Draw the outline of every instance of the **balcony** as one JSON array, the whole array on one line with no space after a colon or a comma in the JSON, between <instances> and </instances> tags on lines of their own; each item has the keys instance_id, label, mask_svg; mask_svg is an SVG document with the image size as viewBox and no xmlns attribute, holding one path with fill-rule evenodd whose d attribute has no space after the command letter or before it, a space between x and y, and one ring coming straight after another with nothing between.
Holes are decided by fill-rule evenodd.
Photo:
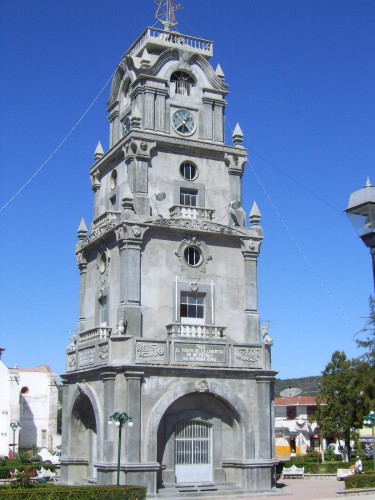
<instances>
[{"instance_id":1,"label":"balcony","mask_svg":"<svg viewBox=\"0 0 375 500\"><path fill-rule=\"evenodd\" d=\"M185 218L194 219L213 220L214 216L215 210L201 207L180 205L174 205L169 209L171 218Z\"/></svg>"},{"instance_id":2,"label":"balcony","mask_svg":"<svg viewBox=\"0 0 375 500\"><path fill-rule=\"evenodd\" d=\"M221 339L225 338L226 334L225 333L226 327L224 327L213 325L193 325L177 323L173 323L166 326L167 332L168 337L173 338L179 337L194 338L217 339Z\"/></svg>"},{"instance_id":3,"label":"balcony","mask_svg":"<svg viewBox=\"0 0 375 500\"><path fill-rule=\"evenodd\" d=\"M93 220L92 229L93 230L97 229L98 227L102 225L116 220L116 219L120 214L122 212L114 211L106 211L98 217L97 218Z\"/></svg>"},{"instance_id":4,"label":"balcony","mask_svg":"<svg viewBox=\"0 0 375 500\"><path fill-rule=\"evenodd\" d=\"M91 342L99 340L107 339L110 337L111 333L111 328L103 327L98 327L93 329L87 330L78 334L77 343L80 345L90 342Z\"/></svg>"},{"instance_id":5,"label":"balcony","mask_svg":"<svg viewBox=\"0 0 375 500\"><path fill-rule=\"evenodd\" d=\"M213 43L207 40L181 34L177 32L163 30L155 28L147 28L138 38L124 55L134 56L139 56L143 51L146 46L149 51L154 48L163 49L163 48L176 47L202 54L205 57L212 57L213 53Z\"/></svg>"}]
</instances>

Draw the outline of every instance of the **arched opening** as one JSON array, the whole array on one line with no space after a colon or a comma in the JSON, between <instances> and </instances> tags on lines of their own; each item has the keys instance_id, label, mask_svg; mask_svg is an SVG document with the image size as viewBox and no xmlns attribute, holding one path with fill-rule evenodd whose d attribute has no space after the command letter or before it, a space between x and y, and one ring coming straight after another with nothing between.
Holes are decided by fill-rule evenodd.
<instances>
[{"instance_id":1,"label":"arched opening","mask_svg":"<svg viewBox=\"0 0 375 500\"><path fill-rule=\"evenodd\" d=\"M97 426L93 407L91 402L87 395L82 392L77 398L74 404L71 417L71 435L74 437L71 441L71 445L70 456L85 460L88 462L87 472L87 478L96 478L96 470L95 463L97 459Z\"/></svg>"},{"instance_id":2,"label":"arched opening","mask_svg":"<svg viewBox=\"0 0 375 500\"><path fill-rule=\"evenodd\" d=\"M172 91L176 94L188 96L192 95L195 85L195 81L188 73L181 71L175 71L171 76L170 83L171 81L171 87Z\"/></svg>"},{"instance_id":3,"label":"arched opening","mask_svg":"<svg viewBox=\"0 0 375 500\"><path fill-rule=\"evenodd\" d=\"M165 412L158 427L157 446L157 460L162 465L158 479L159 484L187 483L222 482L226 480L226 473L222 464L227 460L240 459L242 455L242 445L240 420L238 415L232 407L224 400L212 394L196 392L185 395L175 401Z\"/></svg>"}]
</instances>

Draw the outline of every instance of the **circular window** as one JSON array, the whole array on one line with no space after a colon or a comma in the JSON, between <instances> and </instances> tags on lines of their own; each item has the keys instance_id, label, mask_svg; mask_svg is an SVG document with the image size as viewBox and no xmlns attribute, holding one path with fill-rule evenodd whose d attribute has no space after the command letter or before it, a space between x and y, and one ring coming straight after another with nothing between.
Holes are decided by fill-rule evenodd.
<instances>
[{"instance_id":1,"label":"circular window","mask_svg":"<svg viewBox=\"0 0 375 500\"><path fill-rule=\"evenodd\" d=\"M184 258L187 264L191 266L197 266L200 264L201 260L201 253L199 249L197 247L193 246L187 246L184 251Z\"/></svg>"},{"instance_id":2,"label":"circular window","mask_svg":"<svg viewBox=\"0 0 375 500\"><path fill-rule=\"evenodd\" d=\"M195 179L197 176L197 169L196 165L191 162L188 161L184 161L180 166L180 173L183 178L190 181Z\"/></svg>"},{"instance_id":3,"label":"circular window","mask_svg":"<svg viewBox=\"0 0 375 500\"><path fill-rule=\"evenodd\" d=\"M117 172L118 171L114 170L111 175L110 184L111 189L114 189L117 185Z\"/></svg>"},{"instance_id":4,"label":"circular window","mask_svg":"<svg viewBox=\"0 0 375 500\"><path fill-rule=\"evenodd\" d=\"M102 275L106 270L107 264L107 257L105 253L106 252L102 252L99 258L99 270Z\"/></svg>"}]
</instances>

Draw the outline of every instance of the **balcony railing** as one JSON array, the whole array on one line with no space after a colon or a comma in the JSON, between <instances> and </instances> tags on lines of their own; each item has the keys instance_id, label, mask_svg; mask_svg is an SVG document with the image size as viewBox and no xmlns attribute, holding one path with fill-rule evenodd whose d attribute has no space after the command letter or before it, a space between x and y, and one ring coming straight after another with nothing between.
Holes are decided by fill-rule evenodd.
<instances>
[{"instance_id":1,"label":"balcony railing","mask_svg":"<svg viewBox=\"0 0 375 500\"><path fill-rule=\"evenodd\" d=\"M167 335L170 337L177 337L200 338L225 338L226 334L225 333L226 327L224 327L213 325L193 325L177 323L173 323L166 326L167 330Z\"/></svg>"},{"instance_id":2,"label":"balcony railing","mask_svg":"<svg viewBox=\"0 0 375 500\"><path fill-rule=\"evenodd\" d=\"M114 221L121 212L115 211L106 211L106 212L100 215L100 216L93 220L93 229L95 229L102 225L111 221Z\"/></svg>"},{"instance_id":3,"label":"balcony railing","mask_svg":"<svg viewBox=\"0 0 375 500\"><path fill-rule=\"evenodd\" d=\"M174 205L169 209L171 218L187 218L198 219L213 220L213 215L214 217L215 210L201 207L190 206L180 205Z\"/></svg>"},{"instance_id":4,"label":"balcony railing","mask_svg":"<svg viewBox=\"0 0 375 500\"><path fill-rule=\"evenodd\" d=\"M85 343L86 343L98 340L107 339L110 337L111 333L111 328L103 327L98 327L93 329L82 332L78 334L78 343L81 345Z\"/></svg>"},{"instance_id":5,"label":"balcony railing","mask_svg":"<svg viewBox=\"0 0 375 500\"><path fill-rule=\"evenodd\" d=\"M147 28L132 45L128 51L124 54L130 56L139 54L143 49L146 44L151 44L168 47L175 46L201 53L206 56L212 57L213 53L213 42L206 40L181 34L177 32L163 30L155 28Z\"/></svg>"}]
</instances>

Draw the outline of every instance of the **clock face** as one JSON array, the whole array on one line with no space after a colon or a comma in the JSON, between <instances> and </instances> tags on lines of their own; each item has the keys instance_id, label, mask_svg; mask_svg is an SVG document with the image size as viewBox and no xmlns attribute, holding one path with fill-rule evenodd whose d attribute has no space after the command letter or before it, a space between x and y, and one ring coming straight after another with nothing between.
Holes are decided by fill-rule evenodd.
<instances>
[{"instance_id":1,"label":"clock face","mask_svg":"<svg viewBox=\"0 0 375 500\"><path fill-rule=\"evenodd\" d=\"M172 118L172 125L176 132L182 135L190 135L194 133L196 126L195 120L192 114L188 111L183 109L179 109L173 113Z\"/></svg>"},{"instance_id":2,"label":"clock face","mask_svg":"<svg viewBox=\"0 0 375 500\"><path fill-rule=\"evenodd\" d=\"M127 134L131 129L131 125L129 116L128 116L122 121L123 131L123 136Z\"/></svg>"}]
</instances>

